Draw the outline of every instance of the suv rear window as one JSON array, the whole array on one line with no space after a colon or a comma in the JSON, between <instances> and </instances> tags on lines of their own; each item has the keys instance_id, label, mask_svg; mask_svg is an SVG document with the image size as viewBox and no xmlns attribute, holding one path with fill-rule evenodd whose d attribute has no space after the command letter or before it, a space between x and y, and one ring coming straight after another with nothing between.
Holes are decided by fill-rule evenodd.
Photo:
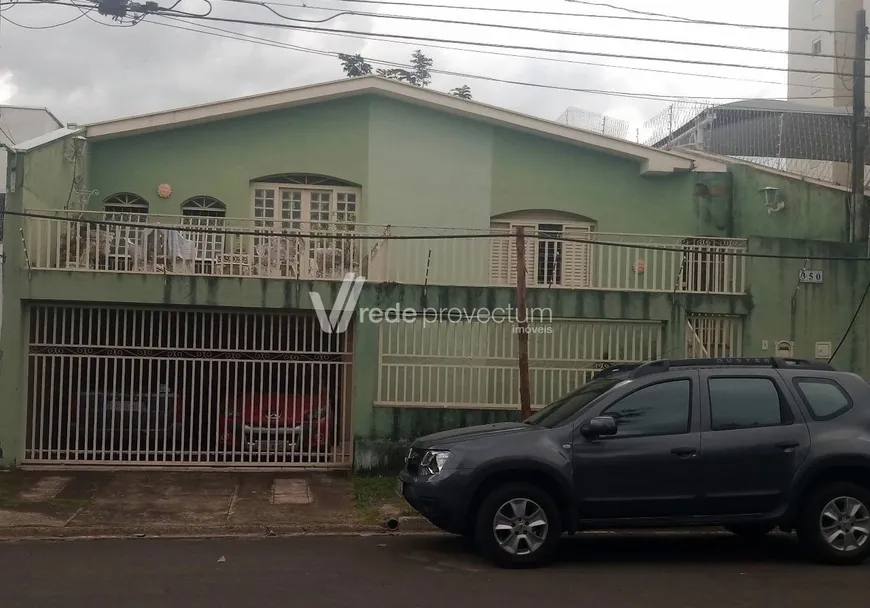
<instances>
[{"instance_id":1,"label":"suv rear window","mask_svg":"<svg viewBox=\"0 0 870 608\"><path fill-rule=\"evenodd\" d=\"M848 394L839 384L832 380L820 378L796 378L793 382L813 418L819 421L832 420L852 408L852 401Z\"/></svg>"},{"instance_id":2,"label":"suv rear window","mask_svg":"<svg viewBox=\"0 0 870 608\"><path fill-rule=\"evenodd\" d=\"M760 377L720 377L708 379L711 410L711 428L715 431L766 427L792 423L790 416L784 415L780 394L772 379Z\"/></svg>"}]
</instances>

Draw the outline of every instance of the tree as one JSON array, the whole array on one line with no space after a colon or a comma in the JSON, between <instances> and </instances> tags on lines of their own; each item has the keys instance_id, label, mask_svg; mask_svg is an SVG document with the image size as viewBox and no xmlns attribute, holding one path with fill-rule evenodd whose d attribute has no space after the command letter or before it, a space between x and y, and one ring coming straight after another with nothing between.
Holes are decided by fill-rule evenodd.
<instances>
[{"instance_id":1,"label":"tree","mask_svg":"<svg viewBox=\"0 0 870 608\"><path fill-rule=\"evenodd\" d=\"M433 64L433 60L425 55L418 48L412 55L411 63L413 67L411 74L411 79L410 83L416 86L425 87L431 83L431 75L430 71Z\"/></svg>"},{"instance_id":2,"label":"tree","mask_svg":"<svg viewBox=\"0 0 870 608\"><path fill-rule=\"evenodd\" d=\"M377 68L375 72L378 76L424 88L429 86L431 82L431 72L433 65L433 60L418 49L411 55L411 69L397 68ZM342 68L347 77L355 77L371 75L373 71L373 67L360 54L352 55L340 53L338 57L342 62ZM451 89L450 94L463 99L472 100L471 88L467 85Z\"/></svg>"},{"instance_id":3,"label":"tree","mask_svg":"<svg viewBox=\"0 0 870 608\"><path fill-rule=\"evenodd\" d=\"M411 84L412 76L409 71L399 68L386 69L380 68L377 71L377 75L383 77L394 80Z\"/></svg>"},{"instance_id":4,"label":"tree","mask_svg":"<svg viewBox=\"0 0 870 608\"><path fill-rule=\"evenodd\" d=\"M451 95L467 100L472 100L472 95L470 87L467 85L463 85L460 87L455 88L450 91Z\"/></svg>"},{"instance_id":5,"label":"tree","mask_svg":"<svg viewBox=\"0 0 870 608\"><path fill-rule=\"evenodd\" d=\"M338 56L342 63L342 69L348 77L356 77L370 75L372 72L372 68L371 64L367 63L363 57L360 54L352 55L340 53Z\"/></svg>"}]
</instances>

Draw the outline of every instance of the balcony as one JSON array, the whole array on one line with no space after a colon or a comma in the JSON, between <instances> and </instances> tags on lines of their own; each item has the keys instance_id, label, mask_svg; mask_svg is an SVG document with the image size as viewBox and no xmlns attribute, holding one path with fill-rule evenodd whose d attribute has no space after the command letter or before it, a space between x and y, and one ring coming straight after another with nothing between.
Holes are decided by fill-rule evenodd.
<instances>
[{"instance_id":1,"label":"balcony","mask_svg":"<svg viewBox=\"0 0 870 608\"><path fill-rule=\"evenodd\" d=\"M25 220L24 238L25 260L31 270L288 279L342 280L348 272L358 273L371 282L482 287L516 287L517 237L510 232L340 223L333 221L306 222L216 217L68 211L34 211ZM578 239L550 233L529 234L524 238L528 288L727 294L734 295L746 293L746 240L590 232Z\"/></svg>"}]
</instances>

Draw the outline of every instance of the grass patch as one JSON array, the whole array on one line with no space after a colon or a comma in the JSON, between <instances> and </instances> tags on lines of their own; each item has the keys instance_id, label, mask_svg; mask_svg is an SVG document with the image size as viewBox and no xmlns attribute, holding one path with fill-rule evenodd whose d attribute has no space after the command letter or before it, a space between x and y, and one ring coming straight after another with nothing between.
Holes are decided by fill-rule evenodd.
<instances>
[{"instance_id":1,"label":"grass patch","mask_svg":"<svg viewBox=\"0 0 870 608\"><path fill-rule=\"evenodd\" d=\"M356 508L361 519L369 523L382 523L383 518L380 511L384 506L388 506L397 511L399 515L410 515L415 513L408 503L396 494L396 478L391 476L387 477L379 476L360 476L354 475L352 479L353 483Z\"/></svg>"}]
</instances>

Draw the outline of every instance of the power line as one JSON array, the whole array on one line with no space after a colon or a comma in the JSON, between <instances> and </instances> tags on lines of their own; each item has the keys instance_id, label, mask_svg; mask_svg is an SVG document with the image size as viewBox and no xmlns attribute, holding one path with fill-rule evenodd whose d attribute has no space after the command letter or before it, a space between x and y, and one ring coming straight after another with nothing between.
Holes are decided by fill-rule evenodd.
<instances>
[{"instance_id":1,"label":"power line","mask_svg":"<svg viewBox=\"0 0 870 608\"><path fill-rule=\"evenodd\" d=\"M870 282L868 282L859 304L854 313L845 333L829 359L828 361L829 365L845 342L851 331L857 319L867 297L870 292Z\"/></svg>"},{"instance_id":2,"label":"power line","mask_svg":"<svg viewBox=\"0 0 870 608\"><path fill-rule=\"evenodd\" d=\"M471 239L514 238L514 234L485 231L463 234L386 235L376 234L327 233L323 231L308 232L294 231L274 231L235 229L184 225L154 224L74 217L61 217L49 214L3 210L0 215L9 215L27 218L132 228L139 230L147 228L158 230L178 230L191 233L229 234L247 236L259 236L317 238L329 238L337 240L448 240ZM666 251L681 253L698 253L698 246L676 246L621 242L596 239L584 239L573 237L555 236L549 232L532 232L525 235L530 238L544 240L608 246L637 250ZM742 258L815 261L870 262L870 258L865 257L793 255L743 252L717 252L716 255Z\"/></svg>"},{"instance_id":3,"label":"power line","mask_svg":"<svg viewBox=\"0 0 870 608\"><path fill-rule=\"evenodd\" d=\"M88 15L86 12L82 12L82 13L69 20L58 23L40 26L28 25L16 22L4 15L0 15L0 20L4 20L17 27L32 30L43 30L52 29L70 24Z\"/></svg>"},{"instance_id":4,"label":"power line","mask_svg":"<svg viewBox=\"0 0 870 608\"><path fill-rule=\"evenodd\" d=\"M321 20L308 20L286 16L270 7L267 3L256 0L223 0L227 2L262 6L280 18L296 22L324 23L344 15L363 16L375 19L386 19L437 23L449 25L456 25L525 31L536 33L598 39L617 40L655 44L664 44L749 52L836 59L840 56L778 49L769 49L694 41L672 40L590 32L581 32L516 25L490 23L429 17L353 11L343 11ZM848 60L854 59L850 57L841 57Z\"/></svg>"},{"instance_id":5,"label":"power line","mask_svg":"<svg viewBox=\"0 0 870 608\"><path fill-rule=\"evenodd\" d=\"M785 83L769 80L763 80L721 75L650 68L571 60L555 57L547 57L509 53L473 48L464 48L434 44L429 43L425 47L465 52L560 63L636 71L713 79L776 85L781 86ZM258 2L254 0L225 0L225 1L255 4L270 4L280 6L300 7L334 11L338 9L329 9L298 4L289 4L273 2ZM807 88L830 90L837 90L831 86L799 85L792 85ZM395 44L411 46L410 42L385 39L380 41ZM365 35L347 35L347 37L367 40L376 39ZM471 10L495 10L511 12L512 9L492 9L465 7ZM137 23L119 25L104 23L115 27L129 27ZM90 20L101 24L105 24L89 16ZM235 34L232 30L217 30ZM260 40L272 42L269 38ZM813 99L823 99L816 95ZM388 2L387 4L405 4ZM536 12L534 11L519 11L523 12Z\"/></svg>"},{"instance_id":6,"label":"power line","mask_svg":"<svg viewBox=\"0 0 870 608\"><path fill-rule=\"evenodd\" d=\"M553 57L546 57L503 52L475 48L471 49L452 46L433 44L426 44L424 48L434 48L455 51L506 57L562 63L572 65L579 65L617 69L703 78L777 85L782 86L786 83L770 80L750 79L740 77L661 69L582 61ZM227 33L248 36L235 31L198 24L198 27L203 27ZM798 84L799 87L829 90L836 90L836 87L819 85L804 85ZM383 42L411 47L415 46L408 42L389 40L380 40ZM345 37L366 40L372 39L362 35L349 35ZM249 36L253 39L269 42L278 42L271 39ZM385 62L374 59L372 60L381 63ZM184 20L174 19L180 22Z\"/></svg>"},{"instance_id":7,"label":"power line","mask_svg":"<svg viewBox=\"0 0 870 608\"><path fill-rule=\"evenodd\" d=\"M799 28L784 26L725 22L697 19L655 12L644 11L602 2L596 2L588 0L565 0L571 3L613 9L647 17L654 17L668 19L678 23L701 25L706 25L752 29L760 29L788 31L817 32L835 34L854 34L854 31L810 28ZM360 1L358 0L341 0L345 1Z\"/></svg>"},{"instance_id":8,"label":"power line","mask_svg":"<svg viewBox=\"0 0 870 608\"><path fill-rule=\"evenodd\" d=\"M194 19L295 30L316 32L328 35L346 36L351 35L363 36L374 39L391 39L415 41L424 43L435 42L473 46L532 51L550 53L662 62L676 63L745 69L814 74L838 75L838 72L771 66L762 66L745 64L712 62L700 60L650 56L628 55L610 53L514 45L496 43L435 38L398 34L391 34L353 30L322 28L310 26L242 19L178 13L166 10L158 13L162 15L178 14ZM17 0L23 4L45 4L45 1L25 0ZM52 2L51 5L78 6L70 3Z\"/></svg>"},{"instance_id":9,"label":"power line","mask_svg":"<svg viewBox=\"0 0 870 608\"><path fill-rule=\"evenodd\" d=\"M443 75L476 80L480 80L527 87L620 97L632 99L641 99L667 102L682 99L697 99L693 97L661 95L608 90L579 88L511 80L488 76L431 68L430 72ZM148 23L230 39L247 42L253 42L279 48L284 48L326 56L335 57L337 53L330 51L310 48L263 38L255 37L250 35L193 23L189 21L160 15L160 17L200 27L207 27L223 34L216 34L206 31L169 24L147 19ZM403 68L411 67L405 64L372 58L374 62L392 67ZM712 101L731 101L741 99L741 97L728 97L716 98L707 98ZM799 97L791 99L827 99L828 97L816 96L805 98ZM831 100L841 96L830 96Z\"/></svg>"},{"instance_id":10,"label":"power line","mask_svg":"<svg viewBox=\"0 0 870 608\"><path fill-rule=\"evenodd\" d=\"M403 7L444 9L530 15L570 17L667 23L689 25L709 25L714 26L772 30L815 32L838 34L855 34L850 31L833 30L818 28L798 28L794 27L697 20L688 18L665 15L654 17L655 13L637 12L648 16L605 15L601 14L502 8L421 3L379 0L338 0L347 3ZM266 4L277 6L300 7L324 10L341 10L298 4L292 4L270 0L266 0ZM608 6L590 2L594 6ZM636 12L631 9L619 8L631 12Z\"/></svg>"},{"instance_id":11,"label":"power line","mask_svg":"<svg viewBox=\"0 0 870 608\"><path fill-rule=\"evenodd\" d=\"M423 43L434 42L482 47L487 47L574 55L604 57L649 61L654 61L746 69L815 74L838 75L834 72L771 66L764 66L730 63L722 63L691 59L656 57L563 49L559 49L462 40L423 37L403 34L390 34L352 30L323 28L262 21L208 16L210 17L191 17L191 19L278 28L342 36L355 35L379 39L392 39L418 41Z\"/></svg>"}]
</instances>

